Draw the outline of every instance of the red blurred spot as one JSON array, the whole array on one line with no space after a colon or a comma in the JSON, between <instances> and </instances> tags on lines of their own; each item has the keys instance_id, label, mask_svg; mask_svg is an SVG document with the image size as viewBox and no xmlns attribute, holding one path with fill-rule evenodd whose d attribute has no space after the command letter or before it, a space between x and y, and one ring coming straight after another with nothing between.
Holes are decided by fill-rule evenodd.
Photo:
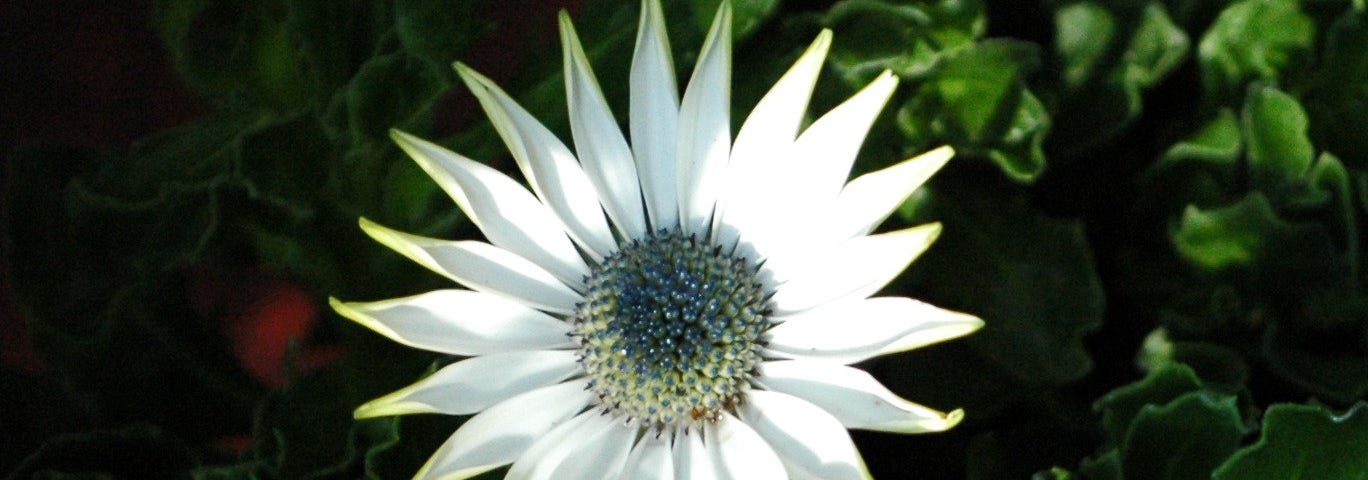
<instances>
[{"instance_id":1,"label":"red blurred spot","mask_svg":"<svg viewBox=\"0 0 1368 480\"><path fill-rule=\"evenodd\" d=\"M244 370L267 386L280 387L288 384L291 364L296 373L305 373L332 364L341 358L345 350L335 345L313 345L309 337L317 322L318 306L308 292L291 282L256 272L231 274L211 269L198 269L192 272L188 299L195 310L212 318L217 318L233 353ZM288 358L293 347L296 358Z\"/></svg>"},{"instance_id":2,"label":"red blurred spot","mask_svg":"<svg viewBox=\"0 0 1368 480\"><path fill-rule=\"evenodd\" d=\"M213 447L218 450L236 455L240 455L250 448L253 439L250 435L240 434L228 435L220 438L214 442Z\"/></svg>"}]
</instances>

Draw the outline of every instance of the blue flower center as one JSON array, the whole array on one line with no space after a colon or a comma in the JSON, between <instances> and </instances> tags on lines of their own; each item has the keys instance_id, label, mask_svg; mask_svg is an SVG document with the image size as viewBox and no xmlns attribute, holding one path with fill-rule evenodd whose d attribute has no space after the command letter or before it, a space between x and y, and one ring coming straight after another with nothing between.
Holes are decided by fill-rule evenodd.
<instances>
[{"instance_id":1,"label":"blue flower center","mask_svg":"<svg viewBox=\"0 0 1368 480\"><path fill-rule=\"evenodd\" d=\"M771 324L768 318L768 296L757 278L758 267L742 257L732 256L716 247L675 230L663 230L652 236L633 242L603 260L586 280L586 301L578 305L574 318L574 336L580 344L580 358L601 405L647 427L663 428L717 419L723 410L733 409L748 387L761 358L761 337Z\"/></svg>"}]
</instances>

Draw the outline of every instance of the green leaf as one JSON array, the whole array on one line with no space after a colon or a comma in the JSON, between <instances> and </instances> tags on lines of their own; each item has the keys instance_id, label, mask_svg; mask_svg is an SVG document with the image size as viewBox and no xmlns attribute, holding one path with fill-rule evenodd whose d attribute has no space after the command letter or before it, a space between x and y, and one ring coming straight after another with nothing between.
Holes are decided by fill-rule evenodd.
<instances>
[{"instance_id":1,"label":"green leaf","mask_svg":"<svg viewBox=\"0 0 1368 480\"><path fill-rule=\"evenodd\" d=\"M1045 108L1024 86L1022 78L1036 67L1038 52L1033 45L1020 42L993 39L962 49L946 57L897 113L898 126L914 150L941 144L952 144L964 156L982 156L991 159L1009 178L1020 183L1030 183L1044 170L1045 159L1041 144L1051 124Z\"/></svg>"},{"instance_id":2,"label":"green leaf","mask_svg":"<svg viewBox=\"0 0 1368 480\"><path fill-rule=\"evenodd\" d=\"M1308 177L1312 189L1323 194L1328 198L1325 219L1327 230L1332 233L1336 246L1343 251L1351 271L1350 278L1359 279L1359 229L1358 218L1355 214L1354 200L1350 184L1350 173L1337 157L1324 151L1317 159Z\"/></svg>"},{"instance_id":3,"label":"green leaf","mask_svg":"<svg viewBox=\"0 0 1368 480\"><path fill-rule=\"evenodd\" d=\"M1135 419L1146 405L1164 405L1187 393L1200 390L1202 383L1191 368L1179 363L1167 363L1150 373L1140 381L1117 388L1099 398L1093 407L1102 413L1102 427L1115 446L1119 445L1124 439Z\"/></svg>"},{"instance_id":4,"label":"green leaf","mask_svg":"<svg viewBox=\"0 0 1368 480\"><path fill-rule=\"evenodd\" d=\"M1247 151L1251 180L1255 187L1270 192L1302 178L1308 171L1315 153L1307 134L1308 120L1299 103L1291 96L1271 87L1252 86L1246 98L1242 118L1242 125L1248 145Z\"/></svg>"},{"instance_id":5,"label":"green leaf","mask_svg":"<svg viewBox=\"0 0 1368 480\"><path fill-rule=\"evenodd\" d=\"M1203 211L1192 205L1184 212L1179 228L1171 235L1178 254L1189 262L1206 271L1218 271L1238 267L1249 267L1259 260L1278 231L1292 227L1279 218L1265 196L1254 192L1232 206Z\"/></svg>"},{"instance_id":6,"label":"green leaf","mask_svg":"<svg viewBox=\"0 0 1368 480\"><path fill-rule=\"evenodd\" d=\"M1092 367L1081 338L1100 324L1103 311L1103 293L1080 222L1054 219L1031 207L1023 192L1001 182L986 182L979 178L953 183L943 179L932 187L935 215L943 224L944 232L934 247L910 269L917 297L947 308L970 312L986 320L985 328L964 340L978 353L1025 385L1058 385L1081 378Z\"/></svg>"},{"instance_id":7,"label":"green leaf","mask_svg":"<svg viewBox=\"0 0 1368 480\"><path fill-rule=\"evenodd\" d=\"M1285 77L1296 72L1304 64L1312 47L1316 27L1312 20L1300 11L1299 2L1292 0L1244 0L1230 6L1223 11L1203 36L1199 44L1198 56L1203 78L1203 83L1209 97L1219 104L1227 104L1238 99L1247 82L1258 80L1275 85L1284 84Z\"/></svg>"},{"instance_id":8,"label":"green leaf","mask_svg":"<svg viewBox=\"0 0 1368 480\"><path fill-rule=\"evenodd\" d=\"M863 86L884 70L889 70L906 79L920 78L928 74L945 53L969 45L986 31L982 1L939 0L909 4L902 4L879 0L846 0L833 6L826 15L823 23L836 32L828 62L849 87L856 88Z\"/></svg>"},{"instance_id":9,"label":"green leaf","mask_svg":"<svg viewBox=\"0 0 1368 480\"><path fill-rule=\"evenodd\" d=\"M1178 479L1209 478L1213 469L1238 448L1244 429L1234 397L1201 392L1189 392L1162 406L1148 405L1142 408L1136 416L1120 450L1123 477L1138 479Z\"/></svg>"},{"instance_id":10,"label":"green leaf","mask_svg":"<svg viewBox=\"0 0 1368 480\"><path fill-rule=\"evenodd\" d=\"M1094 75L1095 69L1104 58L1117 30L1116 20L1109 10L1096 2L1085 1L1068 5L1056 11L1055 18L1056 39L1055 50L1064 65L1062 75L1066 85L1071 88L1077 88Z\"/></svg>"},{"instance_id":11,"label":"green leaf","mask_svg":"<svg viewBox=\"0 0 1368 480\"><path fill-rule=\"evenodd\" d=\"M1185 211L1178 227L1171 235L1174 246L1179 256L1202 272L1213 274L1245 274L1238 279L1240 283L1273 292L1296 290L1307 291L1326 286L1343 285L1352 271L1343 252L1337 249L1323 224L1305 221L1290 221L1279 215L1261 192L1253 192L1233 205L1205 210L1192 205Z\"/></svg>"},{"instance_id":12,"label":"green leaf","mask_svg":"<svg viewBox=\"0 0 1368 480\"><path fill-rule=\"evenodd\" d=\"M1171 146L1162 156L1157 168L1172 168L1189 162L1203 165L1209 165L1229 174L1233 172L1233 167L1243 151L1241 131L1233 112L1227 109L1222 109L1216 118L1204 125L1189 137Z\"/></svg>"},{"instance_id":13,"label":"green leaf","mask_svg":"<svg viewBox=\"0 0 1368 480\"><path fill-rule=\"evenodd\" d=\"M1144 8L1141 20L1134 34L1130 39L1123 54L1124 66L1121 70L1121 78L1135 111L1139 109L1139 90L1156 85L1179 66L1187 57L1191 42L1186 33L1179 26L1174 24L1162 3L1151 2Z\"/></svg>"},{"instance_id":14,"label":"green leaf","mask_svg":"<svg viewBox=\"0 0 1368 480\"><path fill-rule=\"evenodd\" d=\"M1160 159L1139 176L1145 203L1154 204L1150 208L1168 215L1181 211L1191 205L1200 208L1209 208L1228 204L1244 194L1239 179L1244 178L1242 133L1236 115L1230 109L1222 109L1219 113L1186 138L1169 147Z\"/></svg>"},{"instance_id":15,"label":"green leaf","mask_svg":"<svg viewBox=\"0 0 1368 480\"><path fill-rule=\"evenodd\" d=\"M1368 403L1360 401L1342 415L1335 415L1322 406L1279 404L1269 407L1265 414L1260 439L1254 444L1239 450L1217 469L1212 477L1216 480L1234 480L1250 478L1277 478L1309 480L1368 480Z\"/></svg>"}]
</instances>

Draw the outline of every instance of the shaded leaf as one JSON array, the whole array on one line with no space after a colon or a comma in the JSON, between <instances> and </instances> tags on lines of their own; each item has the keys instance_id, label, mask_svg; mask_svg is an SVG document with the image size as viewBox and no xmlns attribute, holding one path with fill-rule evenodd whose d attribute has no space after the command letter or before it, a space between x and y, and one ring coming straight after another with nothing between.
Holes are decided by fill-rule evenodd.
<instances>
[{"instance_id":1,"label":"shaded leaf","mask_svg":"<svg viewBox=\"0 0 1368 480\"><path fill-rule=\"evenodd\" d=\"M1155 86L1177 68L1187 55L1190 41L1185 32L1172 22L1161 3L1150 2L1137 9L1133 4L1082 2L1061 8L1055 15L1056 51L1063 65L1064 98L1055 116L1058 129L1050 141L1064 156L1071 157L1113 138L1140 116L1143 109L1143 92Z\"/></svg>"},{"instance_id":2,"label":"shaded leaf","mask_svg":"<svg viewBox=\"0 0 1368 480\"><path fill-rule=\"evenodd\" d=\"M303 106L309 99L310 79L286 24L287 12L282 4L263 2L236 2L221 0L163 1L156 3L155 25L172 54L180 71L205 94L217 97L237 96L279 112L287 112Z\"/></svg>"},{"instance_id":3,"label":"shaded leaf","mask_svg":"<svg viewBox=\"0 0 1368 480\"><path fill-rule=\"evenodd\" d=\"M430 121L425 113L448 86L447 73L405 52L395 52L373 57L364 64L345 89L345 102L349 127L353 144L387 142L387 132L392 128L421 131L426 129L421 121Z\"/></svg>"},{"instance_id":4,"label":"shaded leaf","mask_svg":"<svg viewBox=\"0 0 1368 480\"><path fill-rule=\"evenodd\" d=\"M1117 388L1099 398L1093 407L1102 413L1102 425L1104 430L1115 445L1119 445L1125 438L1135 419L1147 405L1164 405L1187 393L1200 390L1202 384L1191 368L1179 363L1167 363L1137 382Z\"/></svg>"},{"instance_id":5,"label":"shaded leaf","mask_svg":"<svg viewBox=\"0 0 1368 480\"><path fill-rule=\"evenodd\" d=\"M407 51L415 57L423 59L450 78L454 78L454 72L446 68L454 61L466 56L472 40L493 26L482 17L488 10L481 2L464 0L442 0L436 1L400 0L394 3L395 17L395 32Z\"/></svg>"},{"instance_id":6,"label":"shaded leaf","mask_svg":"<svg viewBox=\"0 0 1368 480\"><path fill-rule=\"evenodd\" d=\"M1368 130L1359 127L1368 123L1368 49L1361 47L1368 44L1368 7L1357 1L1331 24L1325 38L1319 61L1309 88L1301 98L1311 119L1311 132L1317 145L1334 153L1356 168L1368 167Z\"/></svg>"},{"instance_id":7,"label":"shaded leaf","mask_svg":"<svg viewBox=\"0 0 1368 480\"><path fill-rule=\"evenodd\" d=\"M1205 392L1189 392L1162 406L1146 405L1138 413L1120 449L1120 459L1124 477L1139 479L1176 479L1207 478L1215 468L1237 449L1244 430L1234 397L1210 394Z\"/></svg>"},{"instance_id":8,"label":"shaded leaf","mask_svg":"<svg viewBox=\"0 0 1368 480\"><path fill-rule=\"evenodd\" d=\"M1342 415L1335 415L1322 406L1279 404L1269 407L1265 414L1260 439L1255 443L1236 452L1216 470L1213 476L1214 480L1232 480L1250 478L1293 478L1307 480L1337 480L1368 479L1368 404L1361 401Z\"/></svg>"},{"instance_id":9,"label":"shaded leaf","mask_svg":"<svg viewBox=\"0 0 1368 480\"><path fill-rule=\"evenodd\" d=\"M774 15L780 0L732 0L730 4L733 12L732 35L734 40L739 41L749 37L755 29ZM723 0L690 0L689 4L692 8L699 32L706 32L710 26L713 18Z\"/></svg>"},{"instance_id":10,"label":"shaded leaf","mask_svg":"<svg viewBox=\"0 0 1368 480\"><path fill-rule=\"evenodd\" d=\"M1021 194L1004 185L981 182L952 184L943 179L933 188L934 209L945 231L930 251L911 270L919 297L945 307L970 312L984 319L987 326L965 340L980 354L1025 384L1063 384L1087 373L1092 364L1080 341L1084 334L1100 325L1104 302L1101 286L1092 265L1090 251L1079 222L1053 219L1032 208Z\"/></svg>"},{"instance_id":11,"label":"shaded leaf","mask_svg":"<svg viewBox=\"0 0 1368 480\"><path fill-rule=\"evenodd\" d=\"M56 435L26 459L8 478L20 479L35 478L81 478L179 478L196 463L195 454L182 440L156 427L143 424L137 424L114 430L104 430Z\"/></svg>"}]
</instances>

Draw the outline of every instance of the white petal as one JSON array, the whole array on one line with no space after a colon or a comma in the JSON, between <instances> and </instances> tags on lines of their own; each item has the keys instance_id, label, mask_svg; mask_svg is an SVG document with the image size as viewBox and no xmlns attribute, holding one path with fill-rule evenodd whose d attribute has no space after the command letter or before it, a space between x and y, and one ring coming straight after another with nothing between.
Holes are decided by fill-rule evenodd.
<instances>
[{"instance_id":1,"label":"white petal","mask_svg":"<svg viewBox=\"0 0 1368 480\"><path fill-rule=\"evenodd\" d=\"M514 462L504 480L546 480L554 478L555 470L581 446L581 442L592 439L606 432L613 422L617 422L613 418L602 415L597 411L591 410L583 413L573 419L546 432Z\"/></svg>"},{"instance_id":2,"label":"white petal","mask_svg":"<svg viewBox=\"0 0 1368 480\"><path fill-rule=\"evenodd\" d=\"M686 433L679 433L674 440L672 451L674 470L674 477L678 480L715 480L719 478L707 449L702 443L702 431L694 431Z\"/></svg>"},{"instance_id":3,"label":"white petal","mask_svg":"<svg viewBox=\"0 0 1368 480\"><path fill-rule=\"evenodd\" d=\"M877 356L907 350L972 333L983 326L983 321L974 316L943 309L905 297L881 297L828 304L789 316L775 318L780 324L769 330L768 352L774 356L804 359L819 359L849 364Z\"/></svg>"},{"instance_id":4,"label":"white petal","mask_svg":"<svg viewBox=\"0 0 1368 480\"><path fill-rule=\"evenodd\" d=\"M356 418L364 418L421 413L441 413L453 415L466 415L478 412L515 395L564 381L580 368L574 351L564 350L558 351L538 350L492 354L466 359L447 366L412 385L366 403L357 408L354 414Z\"/></svg>"},{"instance_id":5,"label":"white petal","mask_svg":"<svg viewBox=\"0 0 1368 480\"><path fill-rule=\"evenodd\" d=\"M625 425L621 419L601 415L598 419L607 425L590 435L576 437L573 441L574 448L561 464L557 466L548 479L612 479L618 477L623 470L633 443L638 432L638 427Z\"/></svg>"},{"instance_id":6,"label":"white petal","mask_svg":"<svg viewBox=\"0 0 1368 480\"><path fill-rule=\"evenodd\" d=\"M934 242L942 228L938 222L897 231L855 238L845 242L830 254L807 260L809 264L789 282L779 286L772 300L777 314L795 313L840 298L850 296L862 298L872 294L891 281Z\"/></svg>"},{"instance_id":7,"label":"white petal","mask_svg":"<svg viewBox=\"0 0 1368 480\"><path fill-rule=\"evenodd\" d=\"M513 351L572 348L573 344L568 336L571 329L567 323L513 301L495 295L465 290L438 290L414 296L374 302L341 302L334 298L329 301L338 313L402 344L421 349L456 355L470 356Z\"/></svg>"},{"instance_id":8,"label":"white petal","mask_svg":"<svg viewBox=\"0 0 1368 480\"><path fill-rule=\"evenodd\" d=\"M886 71L865 88L815 121L796 140L792 153L800 157L791 168L798 168L801 175L802 194L818 202L825 202L835 198L846 181L861 146L870 128L897 85L897 77Z\"/></svg>"},{"instance_id":9,"label":"white petal","mask_svg":"<svg viewBox=\"0 0 1368 480\"><path fill-rule=\"evenodd\" d=\"M832 480L871 478L847 431L836 418L820 408L800 398L774 391L752 390L738 412L741 418L757 432L779 456L788 471L790 477Z\"/></svg>"},{"instance_id":10,"label":"white petal","mask_svg":"<svg viewBox=\"0 0 1368 480\"><path fill-rule=\"evenodd\" d=\"M551 312L565 314L573 313L576 303L582 300L581 296L543 268L513 253L486 243L474 241L450 241L419 236L396 231L361 218L360 227L372 238L423 266L476 290L500 295L532 307Z\"/></svg>"},{"instance_id":11,"label":"white petal","mask_svg":"<svg viewBox=\"0 0 1368 480\"><path fill-rule=\"evenodd\" d=\"M631 151L601 91L567 12L562 10L560 17L560 29L570 125L578 157L595 188L605 209L614 223L628 238L642 238L647 231L638 176Z\"/></svg>"},{"instance_id":12,"label":"white petal","mask_svg":"<svg viewBox=\"0 0 1368 480\"><path fill-rule=\"evenodd\" d=\"M391 137L403 149L447 192L493 244L517 254L545 268L569 285L578 285L584 275L589 274L589 269L565 233L560 221L528 191L514 180L494 169L421 139L397 130L391 130Z\"/></svg>"},{"instance_id":13,"label":"white petal","mask_svg":"<svg viewBox=\"0 0 1368 480\"><path fill-rule=\"evenodd\" d=\"M718 479L781 479L786 476L783 464L772 448L750 427L729 413L723 412L718 422L712 425L708 431L709 435L704 442L709 454L718 472Z\"/></svg>"},{"instance_id":14,"label":"white petal","mask_svg":"<svg viewBox=\"0 0 1368 480\"><path fill-rule=\"evenodd\" d=\"M768 389L783 392L803 399L829 412L848 428L904 433L944 431L959 423L963 417L963 410L942 413L901 399L864 371L832 362L798 360L766 361L762 366L759 382Z\"/></svg>"},{"instance_id":15,"label":"white petal","mask_svg":"<svg viewBox=\"0 0 1368 480\"><path fill-rule=\"evenodd\" d=\"M944 165L955 153L949 146L943 146L884 169L862 175L849 182L842 190L831 209L830 222L823 233L832 236L834 241L841 241L871 232L905 201L911 194Z\"/></svg>"},{"instance_id":16,"label":"white petal","mask_svg":"<svg viewBox=\"0 0 1368 480\"><path fill-rule=\"evenodd\" d=\"M671 449L669 433L660 435L648 432L632 450L627 460L625 467L618 480L674 480L673 455Z\"/></svg>"},{"instance_id":17,"label":"white petal","mask_svg":"<svg viewBox=\"0 0 1368 480\"><path fill-rule=\"evenodd\" d=\"M596 192L590 180L569 149L537 120L490 80L458 62L455 67L462 79L477 98L536 194L556 215L566 227L567 232L585 249L603 257L616 250L616 242L606 221Z\"/></svg>"},{"instance_id":18,"label":"white petal","mask_svg":"<svg viewBox=\"0 0 1368 480\"><path fill-rule=\"evenodd\" d=\"M808 49L757 104L742 126L734 142L727 174L725 190L718 206L720 219L715 238L719 244L733 244L745 230L748 215L764 215L761 207L770 192L765 186L773 184L774 179L765 177L781 159L777 158L791 147L804 116L816 81L831 43L832 31L824 29Z\"/></svg>"},{"instance_id":19,"label":"white petal","mask_svg":"<svg viewBox=\"0 0 1368 480\"><path fill-rule=\"evenodd\" d=\"M655 229L672 228L679 223L679 208L676 184L676 150L679 101L672 57L659 0L643 0L633 60L630 69L630 135L643 195L650 219Z\"/></svg>"},{"instance_id":20,"label":"white petal","mask_svg":"<svg viewBox=\"0 0 1368 480\"><path fill-rule=\"evenodd\" d=\"M585 408L593 395L586 389L587 381L578 380L541 388L506 400L470 418L441 446L415 477L419 479L465 479L512 462L521 456L533 443L569 420Z\"/></svg>"},{"instance_id":21,"label":"white petal","mask_svg":"<svg viewBox=\"0 0 1368 480\"><path fill-rule=\"evenodd\" d=\"M703 233L708 231L712 222L714 207L723 184L729 153L730 139L731 8L724 0L715 17L680 105L676 172L681 223L687 233Z\"/></svg>"}]
</instances>

